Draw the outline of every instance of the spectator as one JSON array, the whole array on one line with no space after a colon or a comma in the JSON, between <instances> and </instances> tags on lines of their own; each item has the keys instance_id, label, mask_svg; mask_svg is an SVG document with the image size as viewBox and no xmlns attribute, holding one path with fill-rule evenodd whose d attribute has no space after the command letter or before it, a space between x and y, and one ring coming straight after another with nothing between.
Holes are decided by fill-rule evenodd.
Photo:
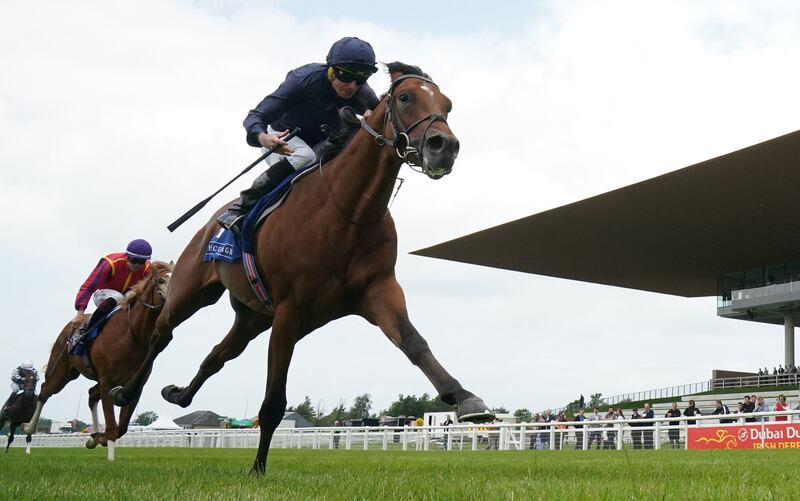
<instances>
[{"instance_id":1,"label":"spectator","mask_svg":"<svg viewBox=\"0 0 800 501\"><path fill-rule=\"evenodd\" d=\"M565 440L568 433L568 426L563 424L558 424L560 425L555 425L556 429L555 438L555 450L562 450L562 442L567 440ZM568 422L565 414L563 411L560 411L555 421L559 423L564 423Z\"/></svg>"},{"instance_id":2,"label":"spectator","mask_svg":"<svg viewBox=\"0 0 800 501\"><path fill-rule=\"evenodd\" d=\"M786 397L782 394L780 394L774 407L774 411L778 412L787 410L788 406L786 402ZM785 415L783 416L776 416L774 421L787 421L789 417Z\"/></svg>"},{"instance_id":3,"label":"spectator","mask_svg":"<svg viewBox=\"0 0 800 501\"><path fill-rule=\"evenodd\" d=\"M580 393L579 404L579 409L583 409L585 405L585 400L583 395L581 394Z\"/></svg>"},{"instance_id":4,"label":"spectator","mask_svg":"<svg viewBox=\"0 0 800 501\"><path fill-rule=\"evenodd\" d=\"M763 412L770 412L769 406L765 402L763 397L757 397L757 404L754 410L754 412L758 413ZM769 420L769 416L761 416L757 420L765 422Z\"/></svg>"},{"instance_id":5,"label":"spectator","mask_svg":"<svg viewBox=\"0 0 800 501\"><path fill-rule=\"evenodd\" d=\"M696 415L703 415L700 411L695 405L694 400L689 400L687 408L684 410L683 415L687 417L692 417ZM687 420L687 425L696 425L696 420Z\"/></svg>"},{"instance_id":6,"label":"spectator","mask_svg":"<svg viewBox=\"0 0 800 501\"><path fill-rule=\"evenodd\" d=\"M448 440L449 434L449 427L454 423L448 413L445 420L442 424L444 428L443 433L443 445L446 450L449 450Z\"/></svg>"},{"instance_id":7,"label":"spectator","mask_svg":"<svg viewBox=\"0 0 800 501\"><path fill-rule=\"evenodd\" d=\"M776 367L774 365L772 374L776 376L778 375L778 371Z\"/></svg>"},{"instance_id":8,"label":"spectator","mask_svg":"<svg viewBox=\"0 0 800 501\"><path fill-rule=\"evenodd\" d=\"M607 429L606 434L606 439L603 446L604 449L611 449L615 448L616 438L616 434L615 427L614 423L610 422L605 425ZM616 414L613 408L609 407L607 412L603 418L608 421L612 421L616 419Z\"/></svg>"},{"instance_id":9,"label":"spectator","mask_svg":"<svg viewBox=\"0 0 800 501\"><path fill-rule=\"evenodd\" d=\"M540 436L541 434L539 426L535 426L530 428L528 428L533 430L530 440L529 448L533 450L536 449L541 449L541 441ZM532 418L531 423L540 423L543 421L541 415L537 412Z\"/></svg>"},{"instance_id":10,"label":"spectator","mask_svg":"<svg viewBox=\"0 0 800 501\"><path fill-rule=\"evenodd\" d=\"M741 405L740 413L750 413L754 412L755 408L755 399L751 400L750 396L745 395L743 401ZM745 422L754 422L757 420L753 417L745 418Z\"/></svg>"},{"instance_id":11,"label":"spectator","mask_svg":"<svg viewBox=\"0 0 800 501\"><path fill-rule=\"evenodd\" d=\"M602 445L602 431L598 428L596 422L601 420L602 418L597 407L593 407L593 413L588 418L590 428L592 428L589 432L588 440L587 449L590 449L593 442L597 442L597 449L599 450Z\"/></svg>"},{"instance_id":12,"label":"spectator","mask_svg":"<svg viewBox=\"0 0 800 501\"><path fill-rule=\"evenodd\" d=\"M730 414L728 406L722 403L721 400L715 400L715 410L710 415L726 415ZM736 420L730 419L726 419L720 418L720 424L725 424L730 423Z\"/></svg>"},{"instance_id":13,"label":"spectator","mask_svg":"<svg viewBox=\"0 0 800 501\"><path fill-rule=\"evenodd\" d=\"M334 449L338 449L340 440L340 431L336 430L338 431L334 431L333 441L334 447ZM333 427L340 427L341 425L340 421L336 420L333 424Z\"/></svg>"},{"instance_id":14,"label":"spectator","mask_svg":"<svg viewBox=\"0 0 800 501\"><path fill-rule=\"evenodd\" d=\"M654 436L653 427L655 423L651 422L646 424L642 424L647 428L643 432L643 445L645 449L654 449ZM642 415L642 419L654 419L654 412L651 408L651 404L646 402L644 405L644 411Z\"/></svg>"},{"instance_id":15,"label":"spectator","mask_svg":"<svg viewBox=\"0 0 800 501\"><path fill-rule=\"evenodd\" d=\"M642 432L639 428L641 425L636 422L632 422L628 425L631 427L631 433L633 448L636 449L641 449L642 445L641 440ZM641 415L639 413L637 408L633 408L630 420L637 420L641 419Z\"/></svg>"},{"instance_id":16,"label":"spectator","mask_svg":"<svg viewBox=\"0 0 800 501\"><path fill-rule=\"evenodd\" d=\"M583 449L583 424L577 424L573 426L576 430L576 439L575 448L581 450ZM581 423L587 419L585 415L584 407L583 409L582 405L579 409L578 414L574 419L574 421Z\"/></svg>"},{"instance_id":17,"label":"spectator","mask_svg":"<svg viewBox=\"0 0 800 501\"><path fill-rule=\"evenodd\" d=\"M671 448L678 448L679 446L680 430L677 428L670 428L668 431L668 436ZM677 418L681 417L681 412L678 408L677 403L672 403L671 408L665 415L665 417L672 418ZM670 421L669 424L670 427L676 427L680 425L680 421Z\"/></svg>"},{"instance_id":18,"label":"spectator","mask_svg":"<svg viewBox=\"0 0 800 501\"><path fill-rule=\"evenodd\" d=\"M541 428L543 432L541 436L542 448L546 450L550 450L550 434L551 426L547 425ZM555 422L555 416L552 415L552 411L549 409L547 409L543 417L543 423L551 423Z\"/></svg>"}]
</instances>

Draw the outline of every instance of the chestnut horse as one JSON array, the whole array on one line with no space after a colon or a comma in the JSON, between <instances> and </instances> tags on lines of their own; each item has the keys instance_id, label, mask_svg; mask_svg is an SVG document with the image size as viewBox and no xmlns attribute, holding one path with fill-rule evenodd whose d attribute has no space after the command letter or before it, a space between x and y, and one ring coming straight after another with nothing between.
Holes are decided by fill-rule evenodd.
<instances>
[{"instance_id":1,"label":"chestnut horse","mask_svg":"<svg viewBox=\"0 0 800 501\"><path fill-rule=\"evenodd\" d=\"M158 319L147 358L135 377L123 387L112 390L112 397L118 405L125 404L140 393L155 358L172 339L172 330L200 309L216 302L227 288L235 315L234 325L222 341L211 350L188 387L167 386L161 391L166 401L187 407L204 382L228 361L240 355L250 341L270 327L266 392L258 414L261 431L258 450L251 473L264 474L270 441L285 411L287 374L295 344L307 334L337 318L355 313L376 325L427 376L445 403L458 406L458 419L480 421L493 418L483 401L467 390L440 365L408 317L403 291L395 278L397 235L388 206L399 170L404 162L413 160L430 178L438 179L451 171L460 146L445 120L452 103L420 69L400 63L388 64L392 82L389 90L343 151L335 158L293 185L291 196L264 223L256 236L257 270L271 289L275 310L262 304L252 291L241 263L203 262L204 251L212 235L218 231L215 215L193 238L176 263L165 307Z\"/></svg>"},{"instance_id":2,"label":"chestnut horse","mask_svg":"<svg viewBox=\"0 0 800 501\"><path fill-rule=\"evenodd\" d=\"M22 424L29 422L33 415L36 404L36 395L35 391L38 378L34 371L27 371L22 382L22 394L18 396L12 404L4 406L0 414L0 429L7 423L9 426L9 433L6 448L6 453L14 440L16 428ZM31 435L33 431L29 432L24 430L26 434L26 443L27 441L26 453L30 454Z\"/></svg>"},{"instance_id":3,"label":"chestnut horse","mask_svg":"<svg viewBox=\"0 0 800 501\"><path fill-rule=\"evenodd\" d=\"M109 396L109 389L128 380L138 369L147 352L150 337L166 296L173 264L156 261L151 263L149 273L127 293L119 311L109 319L103 327L101 333L92 343L89 350L89 355L93 368L88 370L81 357L67 354L69 337L74 333L72 321L63 328L52 348L44 380L38 400L34 416L26 430L35 430L44 404L53 395L59 392L71 381L82 375L99 383L89 390L89 405L92 414L93 434L86 444L86 448L93 449L99 444L108 447L108 461L115 461L114 443L127 432L128 425L139 399L136 394L129 404L121 408L117 425L114 406ZM100 434L97 407L98 401L102 401L106 432Z\"/></svg>"}]
</instances>

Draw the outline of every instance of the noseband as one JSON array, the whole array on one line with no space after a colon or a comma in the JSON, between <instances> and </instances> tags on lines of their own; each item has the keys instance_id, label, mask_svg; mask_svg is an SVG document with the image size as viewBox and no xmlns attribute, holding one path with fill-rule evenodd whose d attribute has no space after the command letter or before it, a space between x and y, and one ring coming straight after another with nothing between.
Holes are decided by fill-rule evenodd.
<instances>
[{"instance_id":1,"label":"noseband","mask_svg":"<svg viewBox=\"0 0 800 501\"><path fill-rule=\"evenodd\" d=\"M404 160L410 167L418 166L422 168L422 157L421 152L424 147L427 134L434 122L439 121L448 122L443 114L431 114L416 121L408 127L403 124L393 106L394 101L392 93L399 82L408 79L418 79L436 85L431 79L418 75L407 74L400 76L393 81L386 95L386 112L384 117L383 130L385 130L387 123L391 125L394 137L391 141L370 127L362 117L361 122L361 127L374 138L376 143L380 146L392 146L399 158ZM412 129L427 121L417 147L412 145L409 136ZM409 155L416 156L417 163L411 159Z\"/></svg>"}]
</instances>

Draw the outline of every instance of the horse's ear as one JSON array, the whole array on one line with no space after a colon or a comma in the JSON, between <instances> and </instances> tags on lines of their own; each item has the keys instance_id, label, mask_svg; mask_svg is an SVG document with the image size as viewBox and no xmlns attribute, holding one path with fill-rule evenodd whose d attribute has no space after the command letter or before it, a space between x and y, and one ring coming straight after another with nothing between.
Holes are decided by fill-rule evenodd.
<instances>
[{"instance_id":1,"label":"horse's ear","mask_svg":"<svg viewBox=\"0 0 800 501\"><path fill-rule=\"evenodd\" d=\"M169 263L170 266L174 266L175 263L174 260L171 260Z\"/></svg>"},{"instance_id":2,"label":"horse's ear","mask_svg":"<svg viewBox=\"0 0 800 501\"><path fill-rule=\"evenodd\" d=\"M399 76L403 75L403 72L401 70L397 69L398 70L392 71L390 73L390 77L392 82L394 82Z\"/></svg>"}]
</instances>

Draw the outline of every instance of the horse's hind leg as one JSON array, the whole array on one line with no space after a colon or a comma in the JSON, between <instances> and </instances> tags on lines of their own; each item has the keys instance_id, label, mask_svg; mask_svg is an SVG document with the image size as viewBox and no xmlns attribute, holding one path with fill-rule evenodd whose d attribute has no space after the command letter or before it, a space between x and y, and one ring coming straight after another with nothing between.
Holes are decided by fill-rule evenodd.
<instances>
[{"instance_id":1,"label":"horse's hind leg","mask_svg":"<svg viewBox=\"0 0 800 501\"><path fill-rule=\"evenodd\" d=\"M9 422L9 433L8 437L7 444L5 451L7 453L11 444L14 440L15 434L15 430L17 426L17 424L12 421L13 422Z\"/></svg>"},{"instance_id":2,"label":"horse's hind leg","mask_svg":"<svg viewBox=\"0 0 800 501\"><path fill-rule=\"evenodd\" d=\"M371 287L365 296L363 311L363 316L370 322L379 326L384 333L408 358L412 363L420 368L437 390L441 399L448 404L457 405L457 413L459 420L466 421L483 422L493 418L493 414L482 400L462 387L460 383L447 372L433 355L427 343L409 320L402 289L393 278Z\"/></svg>"},{"instance_id":3,"label":"horse's hind leg","mask_svg":"<svg viewBox=\"0 0 800 501\"><path fill-rule=\"evenodd\" d=\"M169 295L161 313L157 319L155 329L151 336L147 355L134 376L122 387L117 387L111 390L113 402L119 406L129 405L140 394L150 372L155 359L160 352L164 350L171 340L173 329L200 309L216 302L226 289L220 283L216 282L203 285L201 278L193 279L190 275L193 270L189 270L177 277L174 271L172 276ZM189 277L186 282L181 283L180 278Z\"/></svg>"},{"instance_id":4,"label":"horse's hind leg","mask_svg":"<svg viewBox=\"0 0 800 501\"><path fill-rule=\"evenodd\" d=\"M26 451L25 449L26 454L30 454L31 452L31 446L32 438L31 434L26 434Z\"/></svg>"},{"instance_id":5,"label":"horse's hind leg","mask_svg":"<svg viewBox=\"0 0 800 501\"><path fill-rule=\"evenodd\" d=\"M169 385L162 389L162 396L168 401L183 407L190 405L194 397L206 380L214 374L220 371L226 362L239 356L244 350L250 341L266 330L271 326L271 319L254 312L231 296L231 302L236 314L234 324L229 332L220 343L216 345L202 363L196 375L187 387L178 387L174 385Z\"/></svg>"},{"instance_id":6,"label":"horse's hind leg","mask_svg":"<svg viewBox=\"0 0 800 501\"><path fill-rule=\"evenodd\" d=\"M69 333L65 329L59 337L52 349L44 379L40 392L37 398L37 404L34 414L27 425L24 428L25 433L35 433L41 414L43 406L51 396L58 393L71 381L79 377L80 373L70 365L69 356L65 351L65 344Z\"/></svg>"}]
</instances>

